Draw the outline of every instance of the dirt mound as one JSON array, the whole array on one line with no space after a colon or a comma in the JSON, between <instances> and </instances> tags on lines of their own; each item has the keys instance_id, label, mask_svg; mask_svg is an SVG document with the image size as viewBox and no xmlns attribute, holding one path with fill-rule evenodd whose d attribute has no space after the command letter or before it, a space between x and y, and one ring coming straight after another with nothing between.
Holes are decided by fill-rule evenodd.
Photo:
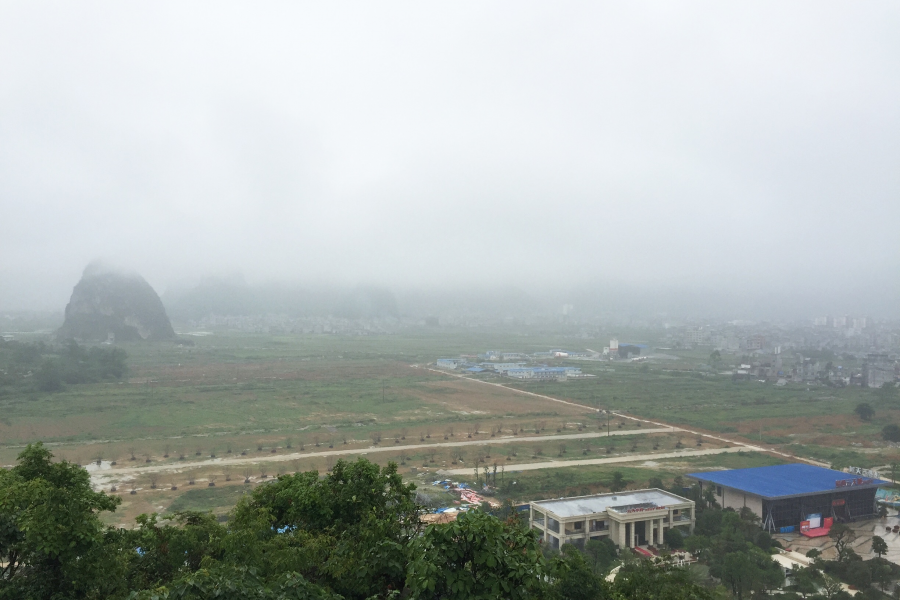
<instances>
[{"instance_id":1,"label":"dirt mound","mask_svg":"<svg viewBox=\"0 0 900 600\"><path fill-rule=\"evenodd\" d=\"M85 270L81 279L75 287L65 311L65 322L56 335L62 339L75 339L87 341L106 341L112 335L116 341L155 340L175 339L176 335L159 297L150 285L138 274L121 272L97 263L92 263Z\"/></svg>"}]
</instances>

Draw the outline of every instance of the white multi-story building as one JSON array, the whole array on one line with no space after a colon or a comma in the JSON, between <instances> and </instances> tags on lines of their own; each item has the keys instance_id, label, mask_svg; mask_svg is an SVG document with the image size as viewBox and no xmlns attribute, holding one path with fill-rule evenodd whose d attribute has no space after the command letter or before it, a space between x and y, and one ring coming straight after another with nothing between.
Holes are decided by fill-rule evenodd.
<instances>
[{"instance_id":1,"label":"white multi-story building","mask_svg":"<svg viewBox=\"0 0 900 600\"><path fill-rule=\"evenodd\" d=\"M695 521L695 502L659 489L649 489L530 502L530 527L539 531L545 543L555 550L567 542L582 548L587 540L609 538L619 547L631 547L663 544L665 530L675 527L683 528L685 535L693 532Z\"/></svg>"}]
</instances>

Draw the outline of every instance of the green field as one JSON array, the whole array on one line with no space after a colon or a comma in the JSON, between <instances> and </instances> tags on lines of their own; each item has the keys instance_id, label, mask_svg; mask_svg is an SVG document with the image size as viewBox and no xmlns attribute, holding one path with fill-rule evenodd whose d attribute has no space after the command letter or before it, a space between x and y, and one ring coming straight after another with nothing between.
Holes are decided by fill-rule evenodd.
<instances>
[{"instance_id":1,"label":"green field","mask_svg":"<svg viewBox=\"0 0 900 600\"><path fill-rule=\"evenodd\" d=\"M900 422L900 407L865 388L836 389L794 384L781 387L701 372L698 367L709 355L705 350L665 352L679 358L646 363L570 361L595 377L558 382L524 383L484 375L479 378L509 387L489 386L420 368L438 357L477 353L492 348L529 352L557 347L577 349L603 347L605 339L572 339L560 335L457 332L425 328L394 335L352 336L218 333L203 337L186 337L188 344L127 344L129 373L121 382L74 385L54 394L25 391L0 396L0 464L11 464L24 444L42 439L58 456L84 464L97 460L118 462L115 469L163 464L173 468L166 478L182 486L178 493L158 493L159 501L128 498L135 510L170 506L176 497L188 507L231 503L227 487L183 490L185 478L223 475L212 459L245 457L258 467L271 455L389 446L397 450L368 456L380 464L392 459L408 468L431 470L497 462L512 470L516 463L672 450L676 442L694 448L693 436L647 435L561 442L541 439L547 436L603 431L606 422L592 408L606 408L784 450L839 465L880 466L900 459L900 452L880 441L880 430L888 422ZM578 488L602 489L605 478L618 469L637 485L654 476L673 476L684 471L682 466L641 467L634 465L571 468L523 473L517 496L558 494ZM716 467L749 466L774 459L753 453L740 458L734 454L694 459ZM272 466L271 473L328 468L335 458L301 458ZM472 440L484 442L477 447L404 450L404 446ZM852 412L859 402L870 402L877 412L872 422L861 422ZM511 387L573 401L586 408L573 407L517 393ZM513 444L491 444L492 434L522 437ZM150 485L142 475L120 480L144 489ZM635 428L635 423L619 419L611 427ZM201 466L181 470L180 465L205 460ZM252 467L234 467L236 475Z\"/></svg>"}]
</instances>

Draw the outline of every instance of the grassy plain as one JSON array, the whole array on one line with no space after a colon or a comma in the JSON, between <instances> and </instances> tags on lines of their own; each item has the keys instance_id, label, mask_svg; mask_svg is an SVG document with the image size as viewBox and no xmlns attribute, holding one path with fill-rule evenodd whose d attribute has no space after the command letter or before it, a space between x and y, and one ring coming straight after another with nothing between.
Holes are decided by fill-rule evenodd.
<instances>
[{"instance_id":1,"label":"grassy plain","mask_svg":"<svg viewBox=\"0 0 900 600\"><path fill-rule=\"evenodd\" d=\"M24 444L42 439L59 456L84 464L100 459L118 464L102 473L124 493L123 519L148 510L173 510L180 506L223 509L233 503L248 478L252 484L278 473L327 468L336 460L323 452L390 447L391 451L367 453L366 457L385 465L390 459L403 465L404 473L497 463L510 474L519 463L660 452L695 445L694 437L667 433L558 441L547 436L602 432L607 425L592 408L607 408L773 447L841 465L877 466L900 460L900 451L880 442L880 430L887 422L900 422L899 408L862 388L835 389L793 384L781 387L697 372L707 351L665 351L676 358L642 363L573 362L595 377L558 382L522 384L488 377L489 381L572 401L585 408L556 403L495 386L482 385L420 368L439 357L471 354L493 348L530 352L555 347L600 348L606 340L488 332L474 333L421 328L396 335L367 336L216 334L190 338L194 345L126 344L130 373L121 383L78 385L53 394L29 393L0 397L0 464L11 464ZM653 476L670 477L695 469L770 464L775 458L757 453L721 455L651 464L607 465L524 472L517 476L519 499L601 489L616 469L639 486ZM114 478L124 467L165 466L153 489L149 473ZM873 422L861 422L852 412L858 402L869 402L877 410ZM637 428L631 420L612 420L612 430ZM438 443L475 440L475 446L443 447ZM515 434L515 443L498 444L498 438ZM223 460L240 459L240 464L224 465ZM705 438L704 448L718 445Z\"/></svg>"}]
</instances>

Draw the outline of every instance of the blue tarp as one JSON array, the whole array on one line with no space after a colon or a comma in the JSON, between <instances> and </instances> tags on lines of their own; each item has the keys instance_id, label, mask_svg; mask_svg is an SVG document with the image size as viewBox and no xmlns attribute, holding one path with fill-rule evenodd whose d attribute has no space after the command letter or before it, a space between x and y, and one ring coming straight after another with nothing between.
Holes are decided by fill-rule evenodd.
<instances>
[{"instance_id":1,"label":"blue tarp","mask_svg":"<svg viewBox=\"0 0 900 600\"><path fill-rule=\"evenodd\" d=\"M688 477L705 482L712 483L766 498L773 498L825 492L848 491L855 488L869 488L888 483L882 480L864 478L851 474L806 464L788 464L773 466L689 474Z\"/></svg>"}]
</instances>

